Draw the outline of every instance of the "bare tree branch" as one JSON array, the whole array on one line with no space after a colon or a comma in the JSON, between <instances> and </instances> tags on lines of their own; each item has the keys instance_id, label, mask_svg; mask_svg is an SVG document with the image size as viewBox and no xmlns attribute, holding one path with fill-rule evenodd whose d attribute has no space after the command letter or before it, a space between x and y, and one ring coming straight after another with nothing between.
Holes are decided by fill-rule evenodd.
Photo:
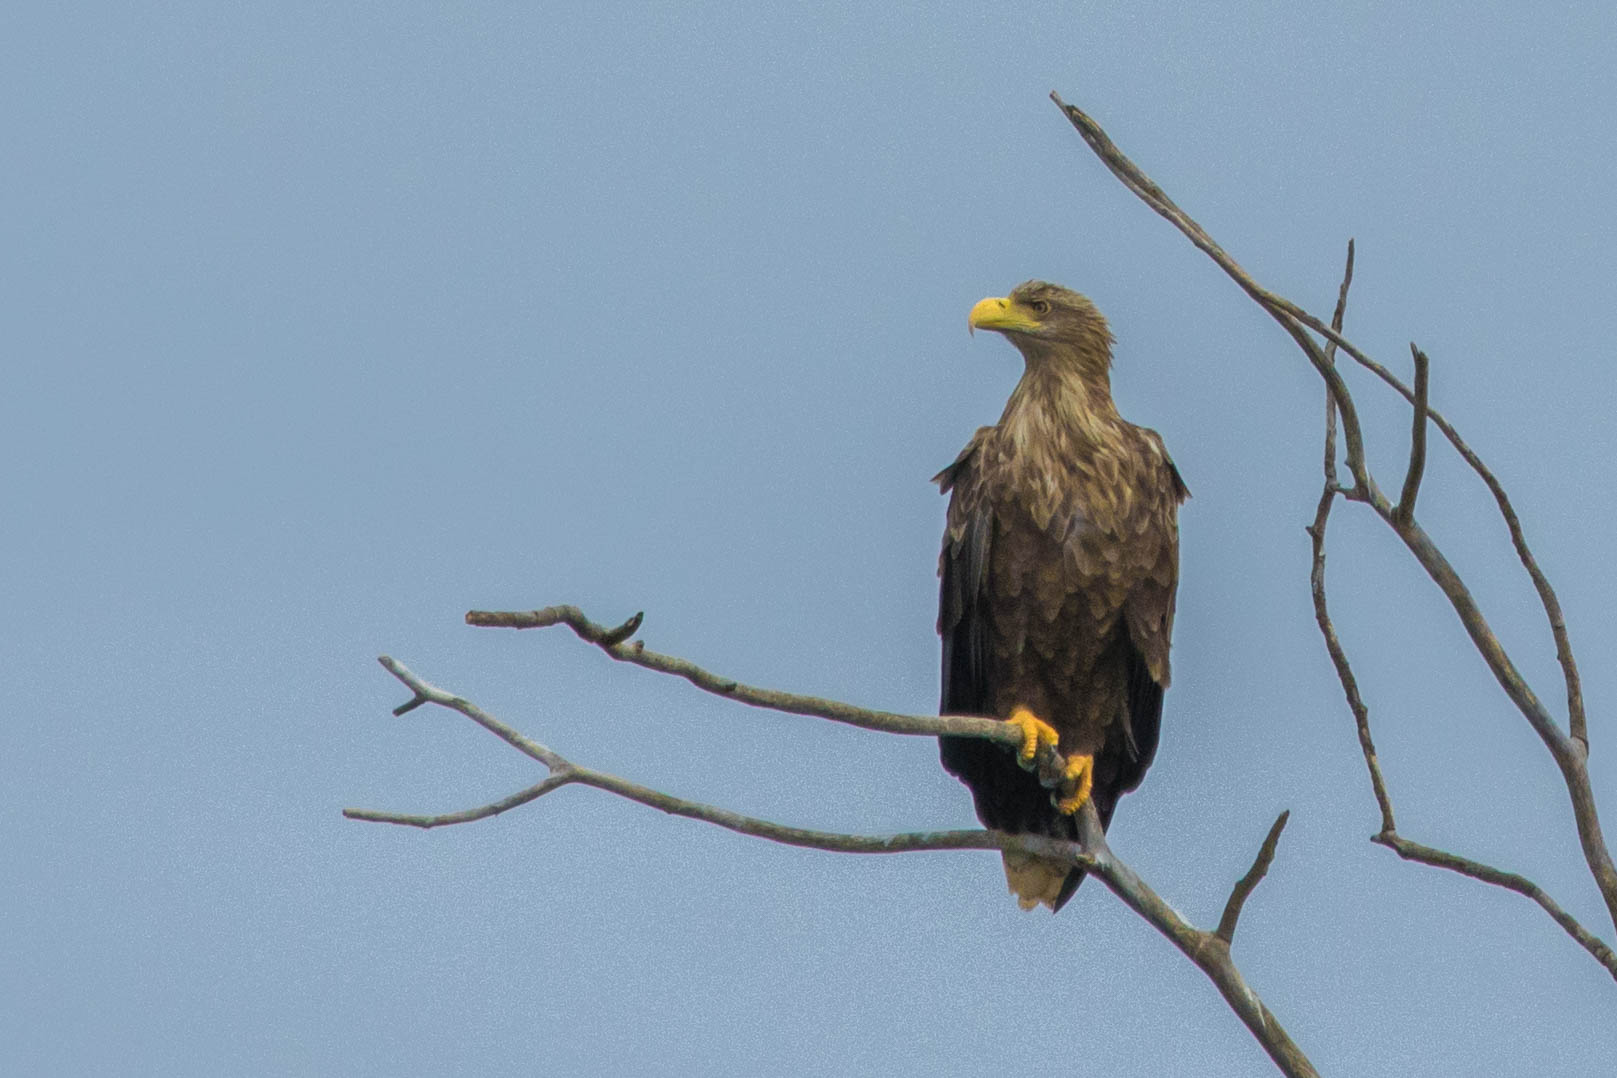
<instances>
[{"instance_id":1,"label":"bare tree branch","mask_svg":"<svg viewBox=\"0 0 1617 1078\"><path fill-rule=\"evenodd\" d=\"M1528 574L1538 594L1555 642L1558 662L1562 669L1568 705L1570 737L1578 743L1584 756L1588 752L1587 722L1580 678L1563 613L1556 594L1528 546L1520 520L1501 482L1441 414L1429 410L1432 421L1460 455L1487 486L1506 525L1519 560ZM1394 378L1390 384L1413 404L1414 394Z\"/></svg>"},{"instance_id":2,"label":"bare tree branch","mask_svg":"<svg viewBox=\"0 0 1617 1078\"><path fill-rule=\"evenodd\" d=\"M1112 142L1101 127L1080 109L1064 102L1055 91L1050 96L1090 147L1117 179L1173 225L1210 257L1282 326L1309 358L1326 383L1343 417L1347 467L1354 477L1356 489L1367 496L1374 483L1364 463L1362 436L1354 403L1340 374L1290 311L1290 303L1266 291ZM1343 348L1352 348L1343 340Z\"/></svg>"},{"instance_id":3,"label":"bare tree branch","mask_svg":"<svg viewBox=\"0 0 1617 1078\"><path fill-rule=\"evenodd\" d=\"M352 808L343 810L345 818L427 828L485 819L534 800L566 785L588 785L670 814L710 823L743 834L791 845L841 853L871 854L953 850L1016 850L1085 868L1200 968L1282 1071L1292 1078L1318 1078L1316 1070L1248 984L1231 958L1228 938L1196 928L1179 915L1109 849L1092 802L1081 811L1079 843L985 830L911 832L882 836L851 835L791 827L666 794L613 775L580 766L510 728L469 701L425 682L397 660L382 656L380 663L413 694L404 711L428 702L462 714L543 765L551 772L544 781L481 807L443 815L410 815ZM701 684L732 685L736 688L713 692L759 706L830 718L866 728L906 734L961 734L1002 740L1003 723L980 719L970 726L950 717L895 716L833 701L741 686L684 661L623 644L617 633L591 621L576 607L553 607L526 613L477 612L474 624L524 626L567 624L577 635L619 657L613 649L624 648L639 664ZM1266 869L1280 828L1278 822L1259 857Z\"/></svg>"},{"instance_id":4,"label":"bare tree branch","mask_svg":"<svg viewBox=\"0 0 1617 1078\"><path fill-rule=\"evenodd\" d=\"M1316 619L1355 722L1362 754L1368 770L1375 799L1381 814L1381 833L1394 833L1396 828L1393 809L1371 733L1368 712L1358 688L1357 682L1328 611L1325 581L1326 556L1325 539L1328 517L1337 491L1332 478L1328 477L1320 498L1313 523L1307 529L1312 542L1311 588Z\"/></svg>"},{"instance_id":5,"label":"bare tree branch","mask_svg":"<svg viewBox=\"0 0 1617 1078\"><path fill-rule=\"evenodd\" d=\"M1581 690L1581 682L1562 610L1555 592L1528 545L1520 520L1501 482L1440 412L1428 407L1427 414L1467 465L1482 479L1495 501L1520 561L1535 587L1556 645L1557 659L1562 669L1568 705L1570 736L1587 749L1586 713ZM1382 365L1355 349L1348 347L1353 359L1414 405L1416 393Z\"/></svg>"},{"instance_id":6,"label":"bare tree branch","mask_svg":"<svg viewBox=\"0 0 1617 1078\"><path fill-rule=\"evenodd\" d=\"M1335 477L1333 429L1334 403L1327 393L1327 438L1324 460L1325 480L1313 523L1308 528L1313 550L1311 588L1317 621L1356 724L1361 750L1382 819L1380 832L1371 840L1394 850L1402 858L1454 871L1490 884L1513 890L1535 901L1569 934L1617 979L1617 955L1556 903L1541 887L1519 875L1501 871L1463 857L1407 840L1397 833L1393 807L1378 760L1369 725L1368 710L1361 697L1353 671L1330 618L1325 587L1325 535L1330 508L1339 489ZM1352 256L1350 244L1349 262L1333 325L1340 330L1347 284L1351 280Z\"/></svg>"},{"instance_id":7,"label":"bare tree branch","mask_svg":"<svg viewBox=\"0 0 1617 1078\"><path fill-rule=\"evenodd\" d=\"M1489 884L1507 888L1534 900L1617 980L1617 954L1556 903L1541 887L1524 877L1408 840L1397 832L1392 802L1382 773L1370 729L1368 713L1349 662L1329 616L1325 592L1325 528L1334 492L1328 480L1313 524L1308 529L1313 542L1312 588L1317 621L1356 723L1361 750L1370 776L1373 793L1381 814L1381 829L1371 840L1394 850L1404 859L1451 870Z\"/></svg>"},{"instance_id":8,"label":"bare tree branch","mask_svg":"<svg viewBox=\"0 0 1617 1078\"><path fill-rule=\"evenodd\" d=\"M943 734L978 737L1015 747L1022 744L1019 732L999 721L972 716L916 716L864 709L836 701L753 686L706 671L684 659L651 651L640 642L624 642L640 623L641 614L629 620L634 624L627 634L592 622L577 606L561 605L523 612L469 611L464 620L471 626L526 629L565 625L582 639L595 644L613 659L682 678L704 691L756 707L794 714L823 718L881 732L925 736Z\"/></svg>"},{"instance_id":9,"label":"bare tree branch","mask_svg":"<svg viewBox=\"0 0 1617 1078\"><path fill-rule=\"evenodd\" d=\"M1503 871L1482 863L1412 841L1392 832L1385 832L1373 837L1372 841L1385 846L1397 853L1401 858L1449 870L1477 880L1517 892L1535 901L1579 944L1583 947L1617 979L1617 955L1612 948L1591 933L1557 903L1536 883L1518 874Z\"/></svg>"},{"instance_id":10,"label":"bare tree branch","mask_svg":"<svg viewBox=\"0 0 1617 1078\"><path fill-rule=\"evenodd\" d=\"M1327 391L1323 464L1324 482L1314 520L1307 530L1312 542L1311 590L1316 619L1355 720L1358 737L1382 819L1382 833L1395 831L1394 814L1371 734L1367 709L1360 695L1355 677L1329 614L1325 584L1326 555L1325 536L1329 514L1335 498L1341 490L1336 471L1336 453L1335 398ZM1333 328L1340 331L1344 322L1346 303L1354 269L1354 244L1350 239L1344 275L1332 321ZM1327 356L1334 362L1336 345L1333 341L1327 345Z\"/></svg>"},{"instance_id":11,"label":"bare tree branch","mask_svg":"<svg viewBox=\"0 0 1617 1078\"><path fill-rule=\"evenodd\" d=\"M1273 861L1281 834L1289 819L1289 809L1280 813L1263 842L1251 868L1235 885L1229 897L1214 935L1228 945L1232 944L1238 921L1246 901L1266 875Z\"/></svg>"},{"instance_id":12,"label":"bare tree branch","mask_svg":"<svg viewBox=\"0 0 1617 1078\"><path fill-rule=\"evenodd\" d=\"M409 815L362 809L344 809L345 818L428 829L485 819L530 802L563 786L574 784L598 788L667 813L712 823L730 830L791 845L848 853L883 853L938 849L1002 849L1009 836L987 831L920 832L878 837L854 836L789 827L661 793L613 775L576 765L551 749L525 737L469 701L429 684L396 660L383 655L380 665L414 692L409 708L426 702L459 712L546 767L550 773L545 780L504 798L476 808L442 815ZM1040 854L1075 861L1085 867L1091 867L1089 858L1071 845L1029 836L1050 846ZM579 615L585 639L609 640L617 630L605 630Z\"/></svg>"},{"instance_id":13,"label":"bare tree branch","mask_svg":"<svg viewBox=\"0 0 1617 1078\"><path fill-rule=\"evenodd\" d=\"M1580 848L1613 923L1617 927L1617 868L1603 837L1587 769L1587 729L1580 682L1558 599L1527 546L1519 521L1500 483L1443 417L1340 333L1293 303L1263 288L1119 149L1093 119L1052 92L1051 97L1101 162L1129 189L1182 232L1285 329L1321 375L1340 418L1353 487L1345 491L1330 481L1316 515L1316 573L1322 582L1324 517L1336 492L1366 503L1389 525L1444 594L1496 680L1544 744L1560 770L1572 804ZM1411 519L1404 519L1381 492L1364 460L1362 434L1350 390L1309 330L1340 348L1424 411L1487 484L1505 520L1521 562L1535 585L1550 624L1568 697L1568 732L1563 732L1511 660L1457 572L1423 529ZM1377 773L1356 690L1349 694L1373 776ZM1385 820L1390 819L1390 804L1378 796ZM1339 643L1332 651L1334 661L1340 652ZM1328 649L1335 633L1327 633Z\"/></svg>"},{"instance_id":14,"label":"bare tree branch","mask_svg":"<svg viewBox=\"0 0 1617 1078\"><path fill-rule=\"evenodd\" d=\"M1414 509L1425 465L1426 455L1426 433L1428 422L1428 395L1429 361L1425 353L1412 343L1410 344L1415 370L1410 459L1399 501L1393 513L1393 522L1399 526L1407 526L1413 521Z\"/></svg>"},{"instance_id":15,"label":"bare tree branch","mask_svg":"<svg viewBox=\"0 0 1617 1078\"><path fill-rule=\"evenodd\" d=\"M1355 240L1350 237L1348 241L1344 273L1340 286L1331 324L1334 330L1340 332L1344 322L1347 301L1353 278L1355 259ZM1327 408L1327 451L1326 468L1328 476L1334 485L1336 478L1335 462L1336 446L1335 397L1328 391L1326 400ZM1325 350L1325 359L1331 366L1335 366L1337 347L1335 341L1328 341Z\"/></svg>"},{"instance_id":16,"label":"bare tree branch","mask_svg":"<svg viewBox=\"0 0 1617 1078\"><path fill-rule=\"evenodd\" d=\"M452 813L432 815L401 814L375 810L353 808L343 809L345 818L368 822L375 822L416 827L424 830L471 822L492 817L535 800L553 790L576 780L570 770L553 773L541 782L496 801L475 808Z\"/></svg>"},{"instance_id":17,"label":"bare tree branch","mask_svg":"<svg viewBox=\"0 0 1617 1078\"><path fill-rule=\"evenodd\" d=\"M1505 523L1520 562L1531 579L1538 594L1556 645L1557 659L1562 669L1568 705L1570 735L1587 752L1586 712L1581 690L1581 682L1562 610L1556 593L1531 552L1518 516L1500 481L1442 414L1427 407L1427 413L1453 447L1487 486ZM1269 297L1312 329L1322 333L1333 346L1339 343L1357 363L1369 370L1413 405L1417 402L1415 392L1384 366L1363 353L1340 335L1340 327L1321 327L1313 316L1279 297ZM1338 388L1333 385L1330 389L1334 400Z\"/></svg>"},{"instance_id":18,"label":"bare tree branch","mask_svg":"<svg viewBox=\"0 0 1617 1078\"><path fill-rule=\"evenodd\" d=\"M1181 231L1196 246L1205 252L1251 297L1286 329L1324 378L1334 401L1342 411L1349 469L1355 477L1356 500L1379 502L1378 511L1386 519L1391 511L1384 498L1372 497L1374 482L1363 469L1362 436L1349 393L1313 341L1299 330L1299 325L1320 334L1413 403L1415 393L1387 369L1360 350L1336 330L1288 300L1261 287L1116 146L1093 119L1052 92L1051 97L1106 167L1129 189ZM1491 490L1520 559L1535 586L1555 640L1568 698L1570 734L1587 751L1586 717L1580 682L1563 615L1555 592L1530 551L1517 516L1500 482L1439 412L1428 410L1433 422ZM1515 690L1524 684L1495 640L1491 650L1479 636L1493 637L1479 617L1470 619L1456 604L1462 620L1506 691L1545 740L1547 728L1553 731L1553 723L1530 692L1525 697ZM1595 848L1604 849L1590 801L1587 809L1574 805L1585 855L1617 924L1617 869L1612 869L1609 851L1603 859ZM1433 567L1425 560L1421 561L1431 574Z\"/></svg>"},{"instance_id":19,"label":"bare tree branch","mask_svg":"<svg viewBox=\"0 0 1617 1078\"><path fill-rule=\"evenodd\" d=\"M550 749L529 739L468 701L444 692L415 677L405 666L388 656L381 656L378 661L389 673L415 691L411 701L394 710L394 715L400 715L425 703L432 703L458 711L526 755L544 765L553 772L565 769L565 761Z\"/></svg>"}]
</instances>

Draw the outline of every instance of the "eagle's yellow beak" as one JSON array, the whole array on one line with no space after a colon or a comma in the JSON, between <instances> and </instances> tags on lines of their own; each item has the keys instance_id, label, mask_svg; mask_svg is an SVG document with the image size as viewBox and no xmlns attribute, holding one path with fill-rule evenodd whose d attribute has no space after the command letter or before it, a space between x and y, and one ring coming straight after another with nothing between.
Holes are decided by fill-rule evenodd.
<instances>
[{"instance_id":1,"label":"eagle's yellow beak","mask_svg":"<svg viewBox=\"0 0 1617 1078\"><path fill-rule=\"evenodd\" d=\"M1033 331L1039 327L1029 310L1008 297L990 297L980 301L972 308L968 317L968 330L974 333L976 327L998 331Z\"/></svg>"}]
</instances>

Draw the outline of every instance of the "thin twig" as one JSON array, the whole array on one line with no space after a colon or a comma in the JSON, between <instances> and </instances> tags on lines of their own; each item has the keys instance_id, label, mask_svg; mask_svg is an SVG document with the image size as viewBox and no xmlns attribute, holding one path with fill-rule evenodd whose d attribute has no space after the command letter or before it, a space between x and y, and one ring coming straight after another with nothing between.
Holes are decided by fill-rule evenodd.
<instances>
[{"instance_id":1,"label":"thin twig","mask_svg":"<svg viewBox=\"0 0 1617 1078\"><path fill-rule=\"evenodd\" d=\"M446 814L431 815L402 814L368 809L348 808L343 810L343 815L350 819L415 827L424 830L467 823L492 817L535 800L562 786L578 780L570 768L552 774L542 781L506 797L475 808Z\"/></svg>"},{"instance_id":2,"label":"thin twig","mask_svg":"<svg viewBox=\"0 0 1617 1078\"><path fill-rule=\"evenodd\" d=\"M385 654L377 660L386 670L412 690L414 694L411 700L393 712L398 715L428 702L457 711L554 772L565 767L565 761L552 750L532 740L483 711L471 702L436 687L416 676L403 664Z\"/></svg>"},{"instance_id":3,"label":"thin twig","mask_svg":"<svg viewBox=\"0 0 1617 1078\"><path fill-rule=\"evenodd\" d=\"M1335 462L1335 399L1328 391L1325 396L1326 414L1323 465L1324 484L1312 524L1306 529L1312 541L1311 591L1316 619L1355 721L1358 738L1382 820L1382 832L1395 831L1394 813L1371 734L1368 711L1359 692L1357 681L1329 614L1326 587L1326 527L1335 496L1342 492L1338 483ZM1355 248L1350 238L1342 282L1332 320L1332 327L1340 331L1344 323L1347 298L1353 275ZM1336 344L1327 344L1327 354L1334 364Z\"/></svg>"},{"instance_id":4,"label":"thin twig","mask_svg":"<svg viewBox=\"0 0 1617 1078\"><path fill-rule=\"evenodd\" d=\"M853 835L796 828L673 796L606 773L582 767L511 729L468 701L430 685L397 661L384 658L382 665L413 693L412 704L431 703L463 714L545 765L552 772L545 781L483 807L440 816L414 816L361 809L343 810L347 818L426 828L483 819L536 799L564 785L588 785L664 812L713 824L735 832L786 844L834 852L867 854L955 850L1011 850L1064 862L1086 869L1200 968L1285 1074L1293 1078L1318 1078L1318 1073L1245 980L1231 958L1227 940L1190 925L1109 849L1092 801L1082 808L1079 819L1080 842L1072 843L1041 836L981 830L913 832L882 836ZM575 608L551 608L528 614L487 614L486 624L531 624L535 614L549 619L545 624L568 624L580 637L610 650L621 645L601 643L611 635ZM883 714L832 701L818 701L842 721L882 730ZM691 670L676 666L684 662L664 655L653 668L695 681ZM930 720L952 731L956 729L943 720ZM1276 832L1265 845L1271 852Z\"/></svg>"},{"instance_id":5,"label":"thin twig","mask_svg":"<svg viewBox=\"0 0 1617 1078\"><path fill-rule=\"evenodd\" d=\"M1336 464L1337 450L1337 408L1335 394L1327 387L1325 398L1325 438L1323 464L1325 487L1328 494L1336 492L1340 486ZM1333 313L1332 326L1340 330L1344 322L1347 302L1353 278L1355 259L1355 241L1350 236L1347 247L1344 271ZM1335 342L1328 342L1324 350L1324 358L1331 367L1335 368L1337 347Z\"/></svg>"},{"instance_id":6,"label":"thin twig","mask_svg":"<svg viewBox=\"0 0 1617 1078\"><path fill-rule=\"evenodd\" d=\"M1368 710L1363 700L1353 671L1329 613L1326 594L1326 527L1336 492L1328 482L1321 494L1313 523L1306 529L1312 541L1311 589L1316 620L1354 719L1362 755L1370 777L1373 793L1381 815L1381 832L1395 831L1394 812L1371 733Z\"/></svg>"},{"instance_id":7,"label":"thin twig","mask_svg":"<svg viewBox=\"0 0 1617 1078\"><path fill-rule=\"evenodd\" d=\"M1393 513L1394 523L1401 527L1407 526L1413 521L1414 509L1425 465L1426 455L1426 432L1428 424L1429 362L1427 355L1411 342L1410 346L1414 363L1414 394L1410 458L1399 501Z\"/></svg>"},{"instance_id":8,"label":"thin twig","mask_svg":"<svg viewBox=\"0 0 1617 1078\"><path fill-rule=\"evenodd\" d=\"M1267 873L1273 861L1280 836L1289 818L1289 809L1281 812L1269 831L1250 869L1233 887L1214 935L1228 945L1232 944L1238 921L1247 900Z\"/></svg>"},{"instance_id":9,"label":"thin twig","mask_svg":"<svg viewBox=\"0 0 1617 1078\"><path fill-rule=\"evenodd\" d=\"M1335 396L1327 388L1326 399L1324 470L1327 490L1334 490L1339 486L1336 465L1337 417ZM1351 237L1348 241L1344 272L1332 318L1332 326L1340 331L1343 324L1349 291L1352 283L1355 259L1355 241ZM1328 342L1325 349L1325 361L1334 368L1337 348L1335 342Z\"/></svg>"}]
</instances>

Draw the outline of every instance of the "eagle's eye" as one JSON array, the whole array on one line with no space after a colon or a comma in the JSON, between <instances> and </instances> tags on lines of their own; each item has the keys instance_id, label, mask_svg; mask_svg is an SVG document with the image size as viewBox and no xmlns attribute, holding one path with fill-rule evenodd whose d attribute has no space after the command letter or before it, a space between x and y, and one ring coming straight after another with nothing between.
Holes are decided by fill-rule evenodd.
<instances>
[{"instance_id":1,"label":"eagle's eye","mask_svg":"<svg viewBox=\"0 0 1617 1078\"><path fill-rule=\"evenodd\" d=\"M1041 299L1032 301L1031 306L1038 315L1043 316L1048 314L1050 310L1050 305L1048 301Z\"/></svg>"}]
</instances>

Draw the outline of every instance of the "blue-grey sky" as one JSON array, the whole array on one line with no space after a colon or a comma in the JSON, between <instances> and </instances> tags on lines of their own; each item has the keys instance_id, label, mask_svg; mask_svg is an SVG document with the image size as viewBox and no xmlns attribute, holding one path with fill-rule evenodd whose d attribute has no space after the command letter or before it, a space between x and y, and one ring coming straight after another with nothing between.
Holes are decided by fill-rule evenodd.
<instances>
[{"instance_id":1,"label":"blue-grey sky","mask_svg":"<svg viewBox=\"0 0 1617 1078\"><path fill-rule=\"evenodd\" d=\"M426 833L343 821L343 805L432 812L474 806L534 781L522 757L448 712L387 713L406 695L373 661L386 651L586 765L793 824L866 832L972 825L969 799L927 743L739 708L605 659L566 635L469 630L462 611L578 602L604 621L646 609L646 642L748 680L911 712L936 706L935 565L943 503L927 480L1002 403L1021 367L1004 340L963 332L970 303L1038 275L1092 295L1118 336L1114 389L1125 415L1161 431L1189 483L1174 672L1157 764L1114 824L1114 847L1191 919L1209 925L1278 809L1294 812L1272 874L1247 908L1235 953L1256 988L1325 1074L1608 1074L1617 1050L1617 994L1608 976L1525 899L1400 861L1366 840L1378 824L1349 717L1311 619L1305 525L1317 494L1322 390L1288 339L1203 257L1106 174L1044 95L1054 88L1087 110L1262 281L1321 312L1330 309L1348 236L1360 251L1348 331L1399 371L1413 337L1433 356L1433 397L1510 484L1583 656L1600 805L1617 816L1609 495L1617 168L1617 16L1609 5L887 5L9 5L0 14L1 563L0 1070L71 1074L1249 1075L1268 1062L1196 969L1093 882L1058 917L1017 911L992 854L856 858L779 848L575 789L487 823ZM1471 651L1454 617L1382 526L1340 510L1332 530L1331 587L1406 834L1530 874L1609 940L1552 764ZM1544 622L1479 482L1436 448L1420 507L1545 699L1562 696ZM1384 486L1401 475L1407 414L1357 377Z\"/></svg>"}]
</instances>

